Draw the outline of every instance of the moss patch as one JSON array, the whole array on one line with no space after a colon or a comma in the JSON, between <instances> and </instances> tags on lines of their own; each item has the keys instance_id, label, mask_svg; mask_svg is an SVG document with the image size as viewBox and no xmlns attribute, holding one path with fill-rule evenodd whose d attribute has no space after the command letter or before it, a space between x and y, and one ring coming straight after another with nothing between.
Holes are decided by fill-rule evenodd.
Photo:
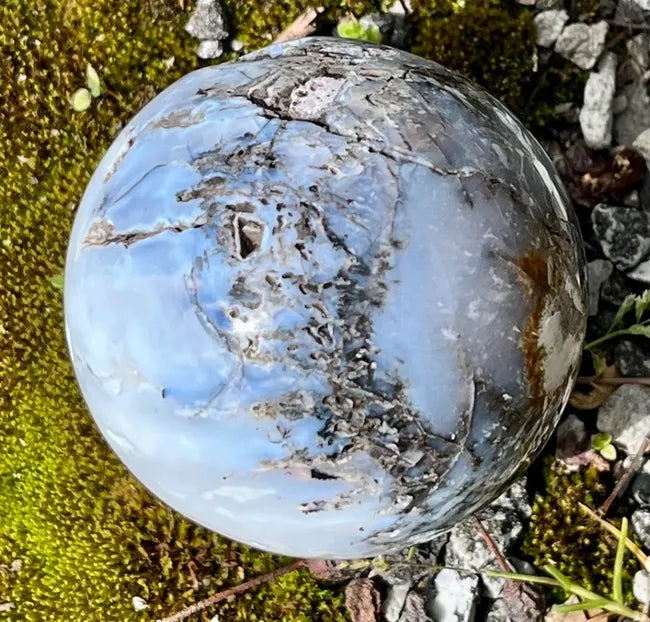
<instances>
[{"instance_id":1,"label":"moss patch","mask_svg":"<svg viewBox=\"0 0 650 622\"><path fill-rule=\"evenodd\" d=\"M0 619L25 622L69 622L146 620L164 616L225 586L237 584L286 561L237 545L190 523L151 497L127 473L100 438L80 398L65 349L61 292L50 284L50 277L61 271L75 208L92 171L119 129L151 97L197 65L194 42L182 32L183 15L172 0L5 0L0 8L0 267L0 560L0 603L12 601L17 607ZM221 620L338 621L345 618L341 594L320 587L306 572L281 577L275 584L219 607ZM104 94L84 113L73 113L67 98L84 83L86 63L92 63L101 77ZM150 604L143 612L135 613L130 599L139 595ZM17 572L10 569L13 560L21 560L22 568ZM193 618L207 621L214 612Z\"/></svg>"},{"instance_id":2,"label":"moss patch","mask_svg":"<svg viewBox=\"0 0 650 622\"><path fill-rule=\"evenodd\" d=\"M517 112L522 111L533 68L533 56L535 49L534 25L531 12L507 0L414 0L412 20L415 36L412 52L436 61L445 66L460 72L483 87Z\"/></svg>"},{"instance_id":3,"label":"moss patch","mask_svg":"<svg viewBox=\"0 0 650 622\"><path fill-rule=\"evenodd\" d=\"M529 527L522 550L533 558L533 563L538 567L551 563L581 586L604 595L610 595L617 540L605 532L596 522L585 515L578 506L579 501L595 509L605 498L607 489L600 473L592 467L570 474L560 462L550 459L545 464L545 490L535 500ZM623 576L624 584L630 589L632 576L639 568L635 558L628 553L625 558ZM621 523L614 518L615 525Z\"/></svg>"}]
</instances>

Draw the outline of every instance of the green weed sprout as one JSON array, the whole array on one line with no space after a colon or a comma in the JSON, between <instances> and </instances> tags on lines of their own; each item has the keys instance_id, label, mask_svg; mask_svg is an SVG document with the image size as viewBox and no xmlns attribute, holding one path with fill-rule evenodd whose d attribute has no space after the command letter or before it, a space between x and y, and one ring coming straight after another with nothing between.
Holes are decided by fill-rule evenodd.
<instances>
[{"instance_id":1,"label":"green weed sprout","mask_svg":"<svg viewBox=\"0 0 650 622\"><path fill-rule=\"evenodd\" d=\"M581 600L577 603L556 605L552 608L559 613L565 614L573 612L601 609L609 614L621 616L637 622L650 622L650 618L646 614L628 607L624 602L622 580L624 555L626 548L635 555L645 570L649 570L649 563L648 556L631 540L627 537L628 531L628 519L623 517L620 529L600 517L592 510L583 504L579 503L580 508L610 533L618 537L613 573L611 592L609 596L598 594L575 583L559 570L550 564L544 565L542 569L550 576L547 577L490 570L484 571L487 576L511 580L546 585L563 589L567 593L574 595Z\"/></svg>"},{"instance_id":2,"label":"green weed sprout","mask_svg":"<svg viewBox=\"0 0 650 622\"><path fill-rule=\"evenodd\" d=\"M599 452L602 457L609 461L615 461L617 457L617 453L616 449L612 443L612 435L605 433L598 433L591 436L591 447L598 452Z\"/></svg>"},{"instance_id":3,"label":"green weed sprout","mask_svg":"<svg viewBox=\"0 0 650 622\"><path fill-rule=\"evenodd\" d=\"M638 335L650 338L650 319L648 311L650 304L650 289L646 289L641 295L637 296L633 294L628 295L620 306L616 314L612 323L604 335L584 345L584 349L590 353L594 362L594 367L598 373L601 365L597 353L596 348L603 343L615 338L628 335ZM635 323L627 327L623 327L623 323L626 317L634 309L635 319Z\"/></svg>"}]
</instances>

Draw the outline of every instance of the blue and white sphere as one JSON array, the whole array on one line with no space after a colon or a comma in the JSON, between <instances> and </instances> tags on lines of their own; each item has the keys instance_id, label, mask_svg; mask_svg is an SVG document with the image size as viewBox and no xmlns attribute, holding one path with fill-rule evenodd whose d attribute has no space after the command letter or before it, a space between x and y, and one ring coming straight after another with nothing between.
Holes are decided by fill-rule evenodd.
<instances>
[{"instance_id":1,"label":"blue and white sphere","mask_svg":"<svg viewBox=\"0 0 650 622\"><path fill-rule=\"evenodd\" d=\"M124 463L157 496L193 520L224 535L263 549L296 556L351 558L380 554L431 538L495 498L547 440L569 396L580 358L586 320L585 287L581 240L567 197L544 151L514 117L494 99L438 65L400 51L332 38L313 38L272 46L234 62L202 69L185 76L153 100L125 127L98 167L80 204L69 243L65 276L65 317L69 350L83 395L102 434Z\"/></svg>"}]
</instances>

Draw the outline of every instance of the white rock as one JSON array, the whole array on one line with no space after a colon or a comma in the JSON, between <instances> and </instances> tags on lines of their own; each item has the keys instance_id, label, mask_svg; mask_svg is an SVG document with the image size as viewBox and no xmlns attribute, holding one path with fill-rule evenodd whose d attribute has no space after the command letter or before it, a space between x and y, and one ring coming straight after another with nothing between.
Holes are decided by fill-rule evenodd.
<instances>
[{"instance_id":1,"label":"white rock","mask_svg":"<svg viewBox=\"0 0 650 622\"><path fill-rule=\"evenodd\" d=\"M637 281L650 285L650 260L646 260L638 265L632 270L625 274L629 277Z\"/></svg>"},{"instance_id":2,"label":"white rock","mask_svg":"<svg viewBox=\"0 0 650 622\"><path fill-rule=\"evenodd\" d=\"M635 4L641 9L645 11L646 11L650 10L650 0L634 0Z\"/></svg>"},{"instance_id":3,"label":"white rock","mask_svg":"<svg viewBox=\"0 0 650 622\"><path fill-rule=\"evenodd\" d=\"M407 596L411 587L411 582L395 582L388 588L386 597L383 602L382 609L386 622L398 622L406 601Z\"/></svg>"},{"instance_id":4,"label":"white rock","mask_svg":"<svg viewBox=\"0 0 650 622\"><path fill-rule=\"evenodd\" d=\"M599 64L597 72L592 72L589 77L585 86L583 107L580 112L579 118L580 124L585 141L589 147L596 149L606 148L611 144L612 136L613 108L613 101L616 84L616 56L612 53L606 53Z\"/></svg>"},{"instance_id":5,"label":"white rock","mask_svg":"<svg viewBox=\"0 0 650 622\"><path fill-rule=\"evenodd\" d=\"M536 29L536 39L537 45L544 47L549 47L553 45L561 33L565 25L569 18L568 13L564 10L548 10L540 12L534 19Z\"/></svg>"},{"instance_id":6,"label":"white rock","mask_svg":"<svg viewBox=\"0 0 650 622\"><path fill-rule=\"evenodd\" d=\"M134 596L133 598L132 596L132 604L133 608L136 612L141 611L147 608L148 606L147 602L142 598L138 596Z\"/></svg>"},{"instance_id":7,"label":"white rock","mask_svg":"<svg viewBox=\"0 0 650 622\"><path fill-rule=\"evenodd\" d=\"M225 30L222 9L218 0L198 0L192 14L185 25L185 30L194 37L200 40L219 40L227 38L228 32Z\"/></svg>"},{"instance_id":8,"label":"white rock","mask_svg":"<svg viewBox=\"0 0 650 622\"><path fill-rule=\"evenodd\" d=\"M478 597L478 577L474 575L464 576L457 571L445 568L436 576L434 584L436 593L431 605L432 616L436 622L470 622L474 620L476 604Z\"/></svg>"},{"instance_id":9,"label":"white rock","mask_svg":"<svg viewBox=\"0 0 650 622\"><path fill-rule=\"evenodd\" d=\"M203 40L199 45L197 49L197 57L204 59L212 59L217 58L223 54L223 46L219 40Z\"/></svg>"},{"instance_id":10,"label":"white rock","mask_svg":"<svg viewBox=\"0 0 650 622\"><path fill-rule=\"evenodd\" d=\"M649 42L647 34L642 32L626 42L626 45L629 57L640 67L646 70L650 64L649 46Z\"/></svg>"},{"instance_id":11,"label":"white rock","mask_svg":"<svg viewBox=\"0 0 650 622\"><path fill-rule=\"evenodd\" d=\"M233 39L231 43L230 44L231 50L235 52L238 52L242 50L244 46L244 43L238 39Z\"/></svg>"},{"instance_id":12,"label":"white rock","mask_svg":"<svg viewBox=\"0 0 650 622\"><path fill-rule=\"evenodd\" d=\"M603 20L595 24L591 25L580 23L571 24L565 27L556 42L555 51L574 63L583 69L592 69L604 49L605 41L608 30L608 23Z\"/></svg>"},{"instance_id":13,"label":"white rock","mask_svg":"<svg viewBox=\"0 0 650 622\"><path fill-rule=\"evenodd\" d=\"M635 573L633 581L633 594L638 601L644 605L650 603L650 574L644 570L640 570Z\"/></svg>"},{"instance_id":14,"label":"white rock","mask_svg":"<svg viewBox=\"0 0 650 622\"><path fill-rule=\"evenodd\" d=\"M647 87L640 82L638 82L624 91L628 101L626 109L622 113L617 115L614 121L614 137L617 145L631 146L642 131L650 127L650 98L647 91Z\"/></svg>"},{"instance_id":15,"label":"white rock","mask_svg":"<svg viewBox=\"0 0 650 622\"><path fill-rule=\"evenodd\" d=\"M603 285L611 275L614 268L612 262L604 259L597 259L588 263L587 267L588 279L588 289L589 293L588 302L588 315L592 316L597 314L598 310L600 294L600 290Z\"/></svg>"},{"instance_id":16,"label":"white rock","mask_svg":"<svg viewBox=\"0 0 650 622\"><path fill-rule=\"evenodd\" d=\"M445 553L445 564L450 567L462 568L477 571L487 568L496 568L498 563L494 555L481 536L473 517L458 524L451 530ZM524 529L516 513L499 510L487 518L481 518L484 526L496 544L502 552L507 553L508 548L516 541ZM491 598L498 598L503 592L504 583L501 579L483 576L481 580L486 593Z\"/></svg>"},{"instance_id":17,"label":"white rock","mask_svg":"<svg viewBox=\"0 0 650 622\"><path fill-rule=\"evenodd\" d=\"M646 162L646 164L650 169L650 128L647 128L640 133L633 142L633 148L637 150L644 158Z\"/></svg>"},{"instance_id":18,"label":"white rock","mask_svg":"<svg viewBox=\"0 0 650 622\"><path fill-rule=\"evenodd\" d=\"M645 437L650 431L650 387L628 384L619 387L603 405L598 412L597 425L599 431L607 433L611 435L615 444L619 446L629 455L634 455L639 449L644 441Z\"/></svg>"}]
</instances>

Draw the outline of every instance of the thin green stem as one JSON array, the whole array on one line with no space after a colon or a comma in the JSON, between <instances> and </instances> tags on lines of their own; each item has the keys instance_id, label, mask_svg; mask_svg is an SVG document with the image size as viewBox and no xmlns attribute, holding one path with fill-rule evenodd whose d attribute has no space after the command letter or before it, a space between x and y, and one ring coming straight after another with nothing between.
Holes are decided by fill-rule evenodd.
<instances>
[{"instance_id":1,"label":"thin green stem","mask_svg":"<svg viewBox=\"0 0 650 622\"><path fill-rule=\"evenodd\" d=\"M613 575L613 584L612 588L613 594L613 599L618 603L624 605L622 585L622 577L623 563L628 530L628 523L627 518L623 517L620 532L616 554Z\"/></svg>"},{"instance_id":2,"label":"thin green stem","mask_svg":"<svg viewBox=\"0 0 650 622\"><path fill-rule=\"evenodd\" d=\"M561 587L561 584L555 580L547 577L532 575L514 573L504 572L493 570L486 570L482 572L489 577L501 578L514 581L534 583L556 587Z\"/></svg>"},{"instance_id":3,"label":"thin green stem","mask_svg":"<svg viewBox=\"0 0 650 622\"><path fill-rule=\"evenodd\" d=\"M580 611L585 611L599 609L603 608L611 602L608 598L599 598L598 599L584 600L578 603L559 605L554 605L553 610L559 613L570 613Z\"/></svg>"}]
</instances>

